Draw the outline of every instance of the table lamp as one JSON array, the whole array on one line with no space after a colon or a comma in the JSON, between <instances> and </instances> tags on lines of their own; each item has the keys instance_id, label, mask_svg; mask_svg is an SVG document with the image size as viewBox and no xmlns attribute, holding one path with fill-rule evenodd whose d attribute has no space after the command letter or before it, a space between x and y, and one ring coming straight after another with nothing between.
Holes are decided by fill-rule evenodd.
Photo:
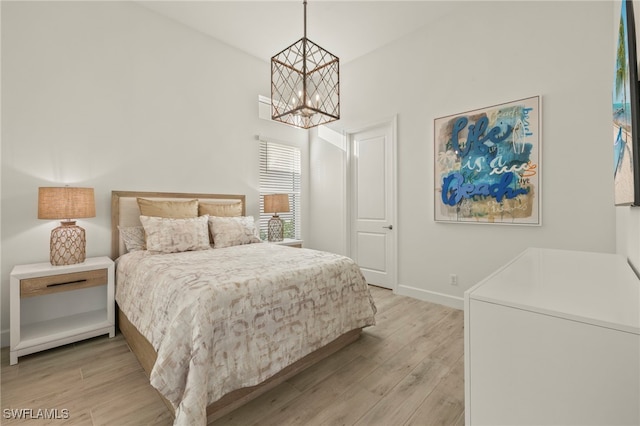
<instances>
[{"instance_id":1,"label":"table lamp","mask_svg":"<svg viewBox=\"0 0 640 426\"><path fill-rule=\"evenodd\" d=\"M85 262L86 241L84 229L76 225L75 219L96 217L95 210L94 188L87 188L69 187L40 187L38 197L38 219L63 219L60 226L52 230L50 241L50 263L55 266L75 264Z\"/></svg>"},{"instance_id":2,"label":"table lamp","mask_svg":"<svg viewBox=\"0 0 640 426\"><path fill-rule=\"evenodd\" d=\"M277 213L285 213L290 211L289 206L289 199L288 194L269 194L264 196L264 213L274 213L273 217L268 222L268 242L277 242L283 240L283 223Z\"/></svg>"}]
</instances>

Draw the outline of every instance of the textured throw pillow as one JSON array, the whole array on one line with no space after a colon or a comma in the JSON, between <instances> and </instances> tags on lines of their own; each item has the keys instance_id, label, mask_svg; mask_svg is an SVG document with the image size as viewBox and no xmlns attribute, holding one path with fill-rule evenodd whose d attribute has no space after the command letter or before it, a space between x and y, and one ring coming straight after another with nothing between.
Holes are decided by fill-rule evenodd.
<instances>
[{"instance_id":1,"label":"textured throw pillow","mask_svg":"<svg viewBox=\"0 0 640 426\"><path fill-rule=\"evenodd\" d=\"M209 202L204 201L200 201L198 205L198 215L205 215L221 217L233 217L242 215L242 202L231 203Z\"/></svg>"},{"instance_id":2,"label":"textured throw pillow","mask_svg":"<svg viewBox=\"0 0 640 426\"><path fill-rule=\"evenodd\" d=\"M230 217L223 217L209 216L209 229L213 238L214 248L221 248L238 245L256 243L262 242L258 237L257 229L252 216Z\"/></svg>"},{"instance_id":3,"label":"textured throw pillow","mask_svg":"<svg viewBox=\"0 0 640 426\"><path fill-rule=\"evenodd\" d=\"M143 216L139 216L146 234L146 246L148 251L154 253L171 253L188 251L209 249L208 215L192 218L166 218Z\"/></svg>"},{"instance_id":4,"label":"textured throw pillow","mask_svg":"<svg viewBox=\"0 0 640 426\"><path fill-rule=\"evenodd\" d=\"M137 202L140 209L140 215L167 218L189 218L198 216L198 200L196 199L185 201L161 200L152 200L141 198L137 198Z\"/></svg>"},{"instance_id":5,"label":"textured throw pillow","mask_svg":"<svg viewBox=\"0 0 640 426\"><path fill-rule=\"evenodd\" d=\"M144 250L146 249L144 228L141 226L132 226L128 227L118 226L120 237L124 244L127 251L129 252L137 250Z\"/></svg>"}]
</instances>

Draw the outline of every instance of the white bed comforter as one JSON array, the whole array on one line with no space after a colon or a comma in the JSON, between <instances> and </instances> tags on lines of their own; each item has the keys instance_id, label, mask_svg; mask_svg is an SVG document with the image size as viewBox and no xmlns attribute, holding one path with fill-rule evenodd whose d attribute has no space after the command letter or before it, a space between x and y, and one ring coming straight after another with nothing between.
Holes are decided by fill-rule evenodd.
<instances>
[{"instance_id":1,"label":"white bed comforter","mask_svg":"<svg viewBox=\"0 0 640 426\"><path fill-rule=\"evenodd\" d=\"M144 251L134 251L123 256L117 261L116 299L121 310L154 347L159 355L151 373L151 384L172 403L176 412L174 425L206 425L206 406L233 390L258 384L289 365L348 331L373 324L376 309L361 271L350 258L325 252L261 243L217 249L171 254L150 254Z\"/></svg>"}]
</instances>

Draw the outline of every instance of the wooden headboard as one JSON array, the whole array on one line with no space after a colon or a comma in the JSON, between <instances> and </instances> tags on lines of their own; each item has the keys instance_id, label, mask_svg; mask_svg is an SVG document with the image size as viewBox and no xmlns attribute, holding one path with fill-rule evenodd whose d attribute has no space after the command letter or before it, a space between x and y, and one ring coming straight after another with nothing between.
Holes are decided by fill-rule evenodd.
<instances>
[{"instance_id":1,"label":"wooden headboard","mask_svg":"<svg viewBox=\"0 0 640 426\"><path fill-rule=\"evenodd\" d=\"M139 197L148 199L167 200L193 199L204 200L210 203L213 202L223 204L235 204L240 203L243 217L246 214L245 195L214 194L188 193L148 192L126 191L112 191L111 204L111 231L112 235L111 250L111 259L115 259L126 252L123 242L121 240L118 226L140 226L140 212L137 201Z\"/></svg>"}]
</instances>

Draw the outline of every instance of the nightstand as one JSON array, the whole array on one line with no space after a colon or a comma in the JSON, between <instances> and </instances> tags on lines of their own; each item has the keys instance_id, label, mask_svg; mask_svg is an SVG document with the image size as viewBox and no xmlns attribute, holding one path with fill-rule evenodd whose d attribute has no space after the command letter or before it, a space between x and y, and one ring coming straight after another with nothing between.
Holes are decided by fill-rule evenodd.
<instances>
[{"instance_id":1,"label":"nightstand","mask_svg":"<svg viewBox=\"0 0 640 426\"><path fill-rule=\"evenodd\" d=\"M298 248L302 248L303 240L302 240L286 238L282 240L284 241L274 242L270 242L268 243L282 245Z\"/></svg>"},{"instance_id":2,"label":"nightstand","mask_svg":"<svg viewBox=\"0 0 640 426\"><path fill-rule=\"evenodd\" d=\"M49 262L14 266L10 276L10 365L17 364L18 357L104 334L114 337L115 333L114 308L114 262L108 257L86 258L83 263L61 266L53 266ZM36 301L39 307L51 306L53 312L59 312L52 318L30 318L23 304ZM93 310L78 312L78 302L70 302L66 312L64 307L60 307L70 296L93 298L79 305L90 306ZM102 290L95 288L104 286Z\"/></svg>"}]
</instances>

